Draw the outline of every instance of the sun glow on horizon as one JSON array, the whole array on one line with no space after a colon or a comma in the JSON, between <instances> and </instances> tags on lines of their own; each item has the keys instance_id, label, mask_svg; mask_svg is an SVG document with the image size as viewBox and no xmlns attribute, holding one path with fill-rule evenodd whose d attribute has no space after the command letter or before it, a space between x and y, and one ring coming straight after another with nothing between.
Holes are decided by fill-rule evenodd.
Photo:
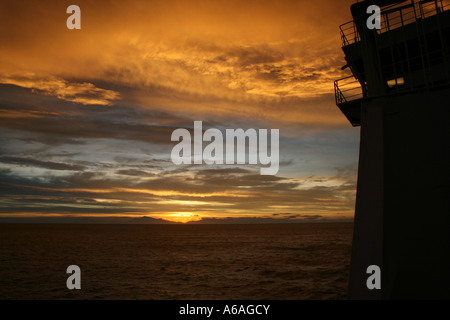
<instances>
[{"instance_id":1,"label":"sun glow on horizon","mask_svg":"<svg viewBox=\"0 0 450 320\"><path fill-rule=\"evenodd\" d=\"M171 214L165 215L162 219L173 222L178 222L185 223L193 221L198 221L202 220L202 217L197 214L189 212L176 212Z\"/></svg>"}]
</instances>

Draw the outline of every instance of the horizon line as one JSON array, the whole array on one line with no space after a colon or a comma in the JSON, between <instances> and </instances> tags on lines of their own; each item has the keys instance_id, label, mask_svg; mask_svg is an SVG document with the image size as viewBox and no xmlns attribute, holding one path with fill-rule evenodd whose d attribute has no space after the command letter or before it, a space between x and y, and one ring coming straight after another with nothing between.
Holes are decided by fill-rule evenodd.
<instances>
[{"instance_id":1,"label":"horizon line","mask_svg":"<svg viewBox=\"0 0 450 320\"><path fill-rule=\"evenodd\" d=\"M213 217L183 222L179 221L173 221L160 218L155 218L147 216L131 217L89 217L59 216L57 217L53 216L49 217L41 216L39 217L0 217L0 224L27 223L32 224L46 223L61 224L152 224L165 225L170 224L174 225L211 224L211 225L218 224L288 224L311 223L329 223L350 222L354 222L354 217L347 217L338 219L334 218L303 219L258 217L231 217L219 218Z\"/></svg>"}]
</instances>

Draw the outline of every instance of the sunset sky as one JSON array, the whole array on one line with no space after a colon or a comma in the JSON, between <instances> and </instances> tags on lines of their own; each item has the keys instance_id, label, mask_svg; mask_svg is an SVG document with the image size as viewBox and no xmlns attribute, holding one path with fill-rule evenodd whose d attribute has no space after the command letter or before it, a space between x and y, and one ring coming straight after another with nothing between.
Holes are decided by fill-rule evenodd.
<instances>
[{"instance_id":1,"label":"sunset sky","mask_svg":"<svg viewBox=\"0 0 450 320\"><path fill-rule=\"evenodd\" d=\"M71 216L144 216L182 222L213 218L270 218L276 221L308 221L349 219L353 218L359 143L359 128L353 128L334 103L333 81L348 74L340 69L345 63L340 40L339 25L352 19L349 7L355 0L283 1L244 0L210 1L11 1L0 2L0 217ZM280 169L276 175L260 175L260 165L174 165L169 157L172 149L171 133L178 128L192 129L196 120L203 121L203 128L280 129ZM68 30L66 7L76 3L81 9L81 30Z\"/></svg>"}]
</instances>

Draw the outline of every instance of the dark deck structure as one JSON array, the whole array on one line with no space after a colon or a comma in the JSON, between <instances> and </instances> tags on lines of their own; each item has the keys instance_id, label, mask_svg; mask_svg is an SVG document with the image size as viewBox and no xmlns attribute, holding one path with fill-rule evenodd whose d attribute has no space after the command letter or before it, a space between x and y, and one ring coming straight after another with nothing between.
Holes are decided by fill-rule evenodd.
<instances>
[{"instance_id":1,"label":"dark deck structure","mask_svg":"<svg viewBox=\"0 0 450 320\"><path fill-rule=\"evenodd\" d=\"M353 126L361 126L357 194L355 210L355 221L349 287L349 299L450 299L450 2L435 0L415 0L403 1L382 0L357 2L351 8L354 20L340 26L343 49L347 67L353 75L335 81L335 92L336 104ZM369 15L366 10L372 3L381 7L381 29L370 30L365 23ZM378 265L381 269L381 289L370 289L365 285L369 275L365 272L370 265Z\"/></svg>"}]
</instances>

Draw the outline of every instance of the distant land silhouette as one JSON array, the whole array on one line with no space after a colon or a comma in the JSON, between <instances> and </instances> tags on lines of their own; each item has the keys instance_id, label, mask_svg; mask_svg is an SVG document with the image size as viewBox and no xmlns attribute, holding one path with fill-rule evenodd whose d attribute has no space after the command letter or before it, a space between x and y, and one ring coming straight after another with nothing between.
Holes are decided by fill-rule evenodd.
<instances>
[{"instance_id":1,"label":"distant land silhouette","mask_svg":"<svg viewBox=\"0 0 450 320\"><path fill-rule=\"evenodd\" d=\"M300 219L261 217L238 217L216 218L203 218L197 221L181 222L170 221L168 220L146 216L134 217L76 217L72 216L48 217L0 217L0 223L43 223L96 224L268 224L291 223L304 223L347 222L351 222L354 220L349 218L345 219L325 219L319 215L307 215Z\"/></svg>"}]
</instances>

